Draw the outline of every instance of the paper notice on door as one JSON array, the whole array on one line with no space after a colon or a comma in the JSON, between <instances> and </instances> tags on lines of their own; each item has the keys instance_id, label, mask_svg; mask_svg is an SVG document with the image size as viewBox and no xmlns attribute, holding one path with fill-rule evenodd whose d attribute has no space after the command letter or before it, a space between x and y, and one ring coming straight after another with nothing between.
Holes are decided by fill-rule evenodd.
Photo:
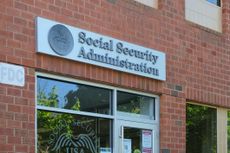
<instances>
[{"instance_id":1,"label":"paper notice on door","mask_svg":"<svg viewBox=\"0 0 230 153\"><path fill-rule=\"evenodd\" d=\"M132 149L131 147L132 145L132 140L130 139L124 139L123 142L124 147L123 145L124 149L123 147L124 153L131 153Z\"/></svg>"},{"instance_id":2,"label":"paper notice on door","mask_svg":"<svg viewBox=\"0 0 230 153\"><path fill-rule=\"evenodd\" d=\"M146 150L152 150L152 131L150 130L142 130L142 144L143 152L145 150L147 151L142 153L150 153ZM151 151L149 152L151 153Z\"/></svg>"}]
</instances>

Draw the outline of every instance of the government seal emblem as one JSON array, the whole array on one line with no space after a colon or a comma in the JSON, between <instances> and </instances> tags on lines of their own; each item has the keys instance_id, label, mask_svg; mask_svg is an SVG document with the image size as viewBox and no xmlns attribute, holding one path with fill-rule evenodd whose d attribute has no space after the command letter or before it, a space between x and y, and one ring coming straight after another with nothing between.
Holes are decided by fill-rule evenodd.
<instances>
[{"instance_id":1,"label":"government seal emblem","mask_svg":"<svg viewBox=\"0 0 230 153\"><path fill-rule=\"evenodd\" d=\"M72 51L74 44L73 36L72 35L69 29L63 25L59 24L55 25L49 30L48 39L49 44L53 51L59 55L64 56L68 54Z\"/></svg>"}]
</instances>

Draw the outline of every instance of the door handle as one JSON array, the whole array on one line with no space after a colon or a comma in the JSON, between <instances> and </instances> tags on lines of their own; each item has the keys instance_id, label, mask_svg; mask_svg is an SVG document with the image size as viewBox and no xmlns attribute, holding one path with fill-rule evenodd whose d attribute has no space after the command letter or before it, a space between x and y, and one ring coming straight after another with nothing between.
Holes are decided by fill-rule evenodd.
<instances>
[{"instance_id":1,"label":"door handle","mask_svg":"<svg viewBox=\"0 0 230 153\"><path fill-rule=\"evenodd\" d=\"M121 146L121 153L125 152L123 151L124 149L124 126L121 126L120 128L120 132Z\"/></svg>"},{"instance_id":2,"label":"door handle","mask_svg":"<svg viewBox=\"0 0 230 153\"><path fill-rule=\"evenodd\" d=\"M119 137L122 138L124 137L124 127L122 125L120 128L120 132Z\"/></svg>"}]
</instances>

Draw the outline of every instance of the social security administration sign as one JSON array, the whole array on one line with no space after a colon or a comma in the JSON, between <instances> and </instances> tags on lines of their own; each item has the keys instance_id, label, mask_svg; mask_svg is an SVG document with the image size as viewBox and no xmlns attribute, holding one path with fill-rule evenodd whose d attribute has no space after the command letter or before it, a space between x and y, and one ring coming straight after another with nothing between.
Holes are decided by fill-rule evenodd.
<instances>
[{"instance_id":1,"label":"social security administration sign","mask_svg":"<svg viewBox=\"0 0 230 153\"><path fill-rule=\"evenodd\" d=\"M39 17L37 17L36 22L37 48L37 52L76 61L95 65L124 72L147 77L164 81L166 80L166 60L165 53L152 49L141 46L106 36L71 26Z\"/></svg>"}]
</instances>

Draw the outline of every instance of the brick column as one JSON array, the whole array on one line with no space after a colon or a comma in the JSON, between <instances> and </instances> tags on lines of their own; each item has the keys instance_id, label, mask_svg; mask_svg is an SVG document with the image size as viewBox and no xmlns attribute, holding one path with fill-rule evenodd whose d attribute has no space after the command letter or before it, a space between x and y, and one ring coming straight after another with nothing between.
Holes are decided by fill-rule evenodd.
<instances>
[{"instance_id":1,"label":"brick column","mask_svg":"<svg viewBox=\"0 0 230 153\"><path fill-rule=\"evenodd\" d=\"M169 95L162 95L160 99L160 147L161 153L185 153L186 145L186 100L183 98L174 97Z\"/></svg>"},{"instance_id":2,"label":"brick column","mask_svg":"<svg viewBox=\"0 0 230 153\"><path fill-rule=\"evenodd\" d=\"M19 87L8 85L0 84L0 153L18 152L25 153L34 153L35 151L35 103L34 94L35 96L34 89L35 89L34 82L34 70L29 68L25 68L25 72L26 76L25 85L24 87Z\"/></svg>"}]
</instances>

